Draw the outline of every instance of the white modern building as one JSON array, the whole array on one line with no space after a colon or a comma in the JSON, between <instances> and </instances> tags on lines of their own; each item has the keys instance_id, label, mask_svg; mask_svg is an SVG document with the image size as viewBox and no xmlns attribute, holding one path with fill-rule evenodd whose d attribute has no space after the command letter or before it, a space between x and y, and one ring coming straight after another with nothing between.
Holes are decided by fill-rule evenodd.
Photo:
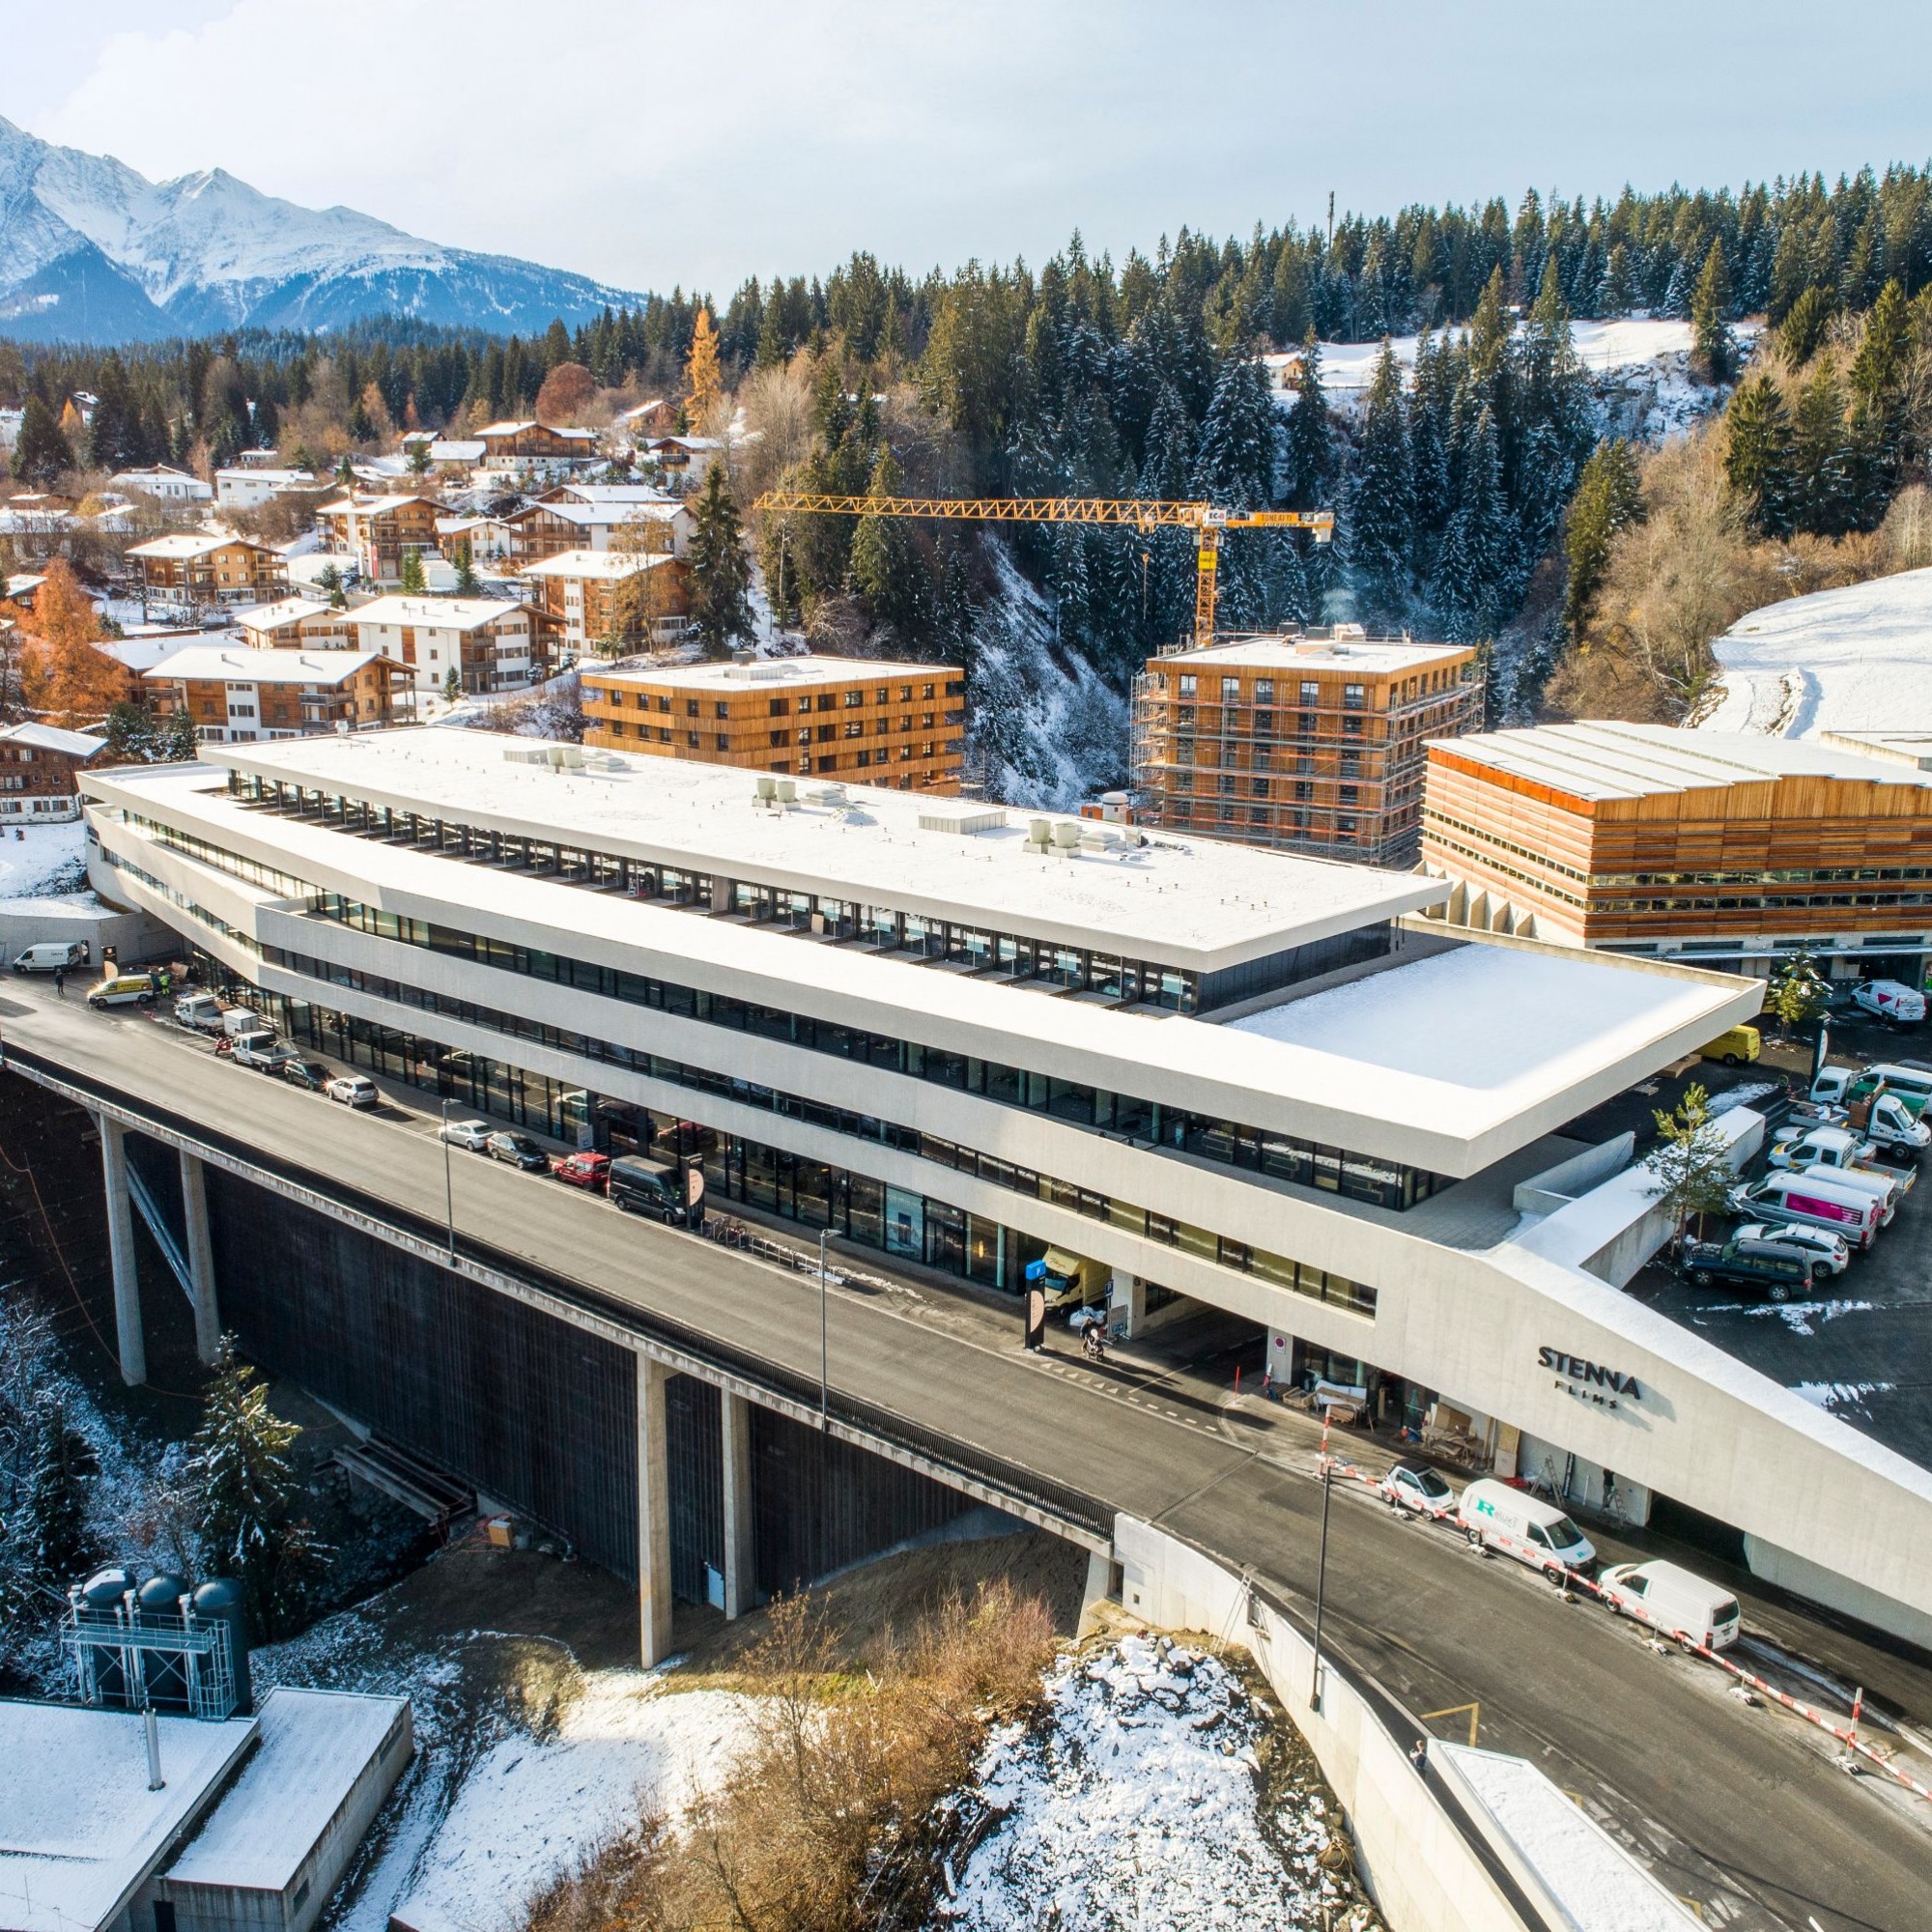
<instances>
[{"instance_id":1,"label":"white modern building","mask_svg":"<svg viewBox=\"0 0 1932 1932\"><path fill-rule=\"evenodd\" d=\"M313 491L323 486L312 472L298 469L248 466L216 469L213 492L219 508L224 511L244 511L259 508L281 496L299 491Z\"/></svg>"},{"instance_id":2,"label":"white modern building","mask_svg":"<svg viewBox=\"0 0 1932 1932\"><path fill-rule=\"evenodd\" d=\"M109 479L116 489L136 492L155 500L176 503L207 503L217 494L207 482L189 472L166 465L129 469L115 474Z\"/></svg>"},{"instance_id":3,"label":"white modern building","mask_svg":"<svg viewBox=\"0 0 1932 1932\"><path fill-rule=\"evenodd\" d=\"M1265 1328L1277 1369L1362 1391L1388 1417L1460 1435L1501 1474L1555 1475L1569 1495L1644 1519L1656 1494L1734 1526L1762 1572L1926 1640L1922 1554L1932 1524L1932 1476L1617 1290L1661 1236L1644 1177L1567 1126L1757 1009L1758 981L1451 931L1413 919L1448 890L1437 881L987 806L547 746L465 730L432 729L208 750L209 766L86 773L98 890L173 923L299 1042L557 1137L703 1158L709 1195L1017 1296L1037 1263L1101 1298L1130 1331L1206 1302ZM1733 1127L1747 1145L1759 1122L1739 1108Z\"/></svg>"},{"instance_id":4,"label":"white modern building","mask_svg":"<svg viewBox=\"0 0 1932 1932\"><path fill-rule=\"evenodd\" d=\"M432 695L442 691L453 668L465 693L477 695L524 689L541 672L532 611L527 604L488 598L416 597L391 593L355 608L349 615L362 650L382 653L408 668L399 685Z\"/></svg>"}]
</instances>

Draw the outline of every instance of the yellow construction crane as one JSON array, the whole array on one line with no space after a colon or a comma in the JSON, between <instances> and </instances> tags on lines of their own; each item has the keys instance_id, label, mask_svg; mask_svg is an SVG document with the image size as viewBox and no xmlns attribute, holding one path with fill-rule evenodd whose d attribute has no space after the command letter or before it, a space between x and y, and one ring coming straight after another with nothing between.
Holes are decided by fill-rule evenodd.
<instances>
[{"instance_id":1,"label":"yellow construction crane","mask_svg":"<svg viewBox=\"0 0 1932 1932\"><path fill-rule=\"evenodd\" d=\"M757 497L754 509L781 515L797 513L1020 523L1068 523L1130 527L1145 532L1161 527L1188 527L1196 533L1197 587L1194 633L1197 643L1210 643L1214 636L1219 551L1224 531L1281 526L1310 529L1319 544L1331 541L1334 523L1332 510L1230 510L1203 501L1065 497L923 498L775 491Z\"/></svg>"}]
</instances>

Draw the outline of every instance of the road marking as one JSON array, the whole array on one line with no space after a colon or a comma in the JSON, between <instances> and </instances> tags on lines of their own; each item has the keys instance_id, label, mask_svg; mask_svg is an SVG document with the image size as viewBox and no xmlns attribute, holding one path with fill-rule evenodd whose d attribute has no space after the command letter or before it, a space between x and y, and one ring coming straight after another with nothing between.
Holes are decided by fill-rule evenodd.
<instances>
[{"instance_id":1,"label":"road marking","mask_svg":"<svg viewBox=\"0 0 1932 1932\"><path fill-rule=\"evenodd\" d=\"M1475 1748L1477 1742L1480 1706L1479 1700L1467 1703L1420 1714L1421 1720L1427 1722L1433 1719L1467 1714L1468 1719L1468 1747Z\"/></svg>"}]
</instances>

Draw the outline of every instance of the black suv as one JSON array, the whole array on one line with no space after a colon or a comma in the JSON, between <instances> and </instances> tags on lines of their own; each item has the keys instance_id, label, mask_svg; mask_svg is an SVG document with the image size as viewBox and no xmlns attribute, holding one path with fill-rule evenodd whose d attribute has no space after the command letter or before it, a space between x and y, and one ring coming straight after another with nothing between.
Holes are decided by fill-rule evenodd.
<instances>
[{"instance_id":1,"label":"black suv","mask_svg":"<svg viewBox=\"0 0 1932 1932\"><path fill-rule=\"evenodd\" d=\"M298 1059L283 1063L282 1075L289 1083L316 1092L323 1091L329 1077L329 1068L320 1061Z\"/></svg>"},{"instance_id":2,"label":"black suv","mask_svg":"<svg viewBox=\"0 0 1932 1932\"><path fill-rule=\"evenodd\" d=\"M527 1135L512 1131L503 1131L490 1135L486 1149L491 1158L511 1164L526 1172L550 1173L550 1159L541 1147Z\"/></svg>"},{"instance_id":3,"label":"black suv","mask_svg":"<svg viewBox=\"0 0 1932 1932\"><path fill-rule=\"evenodd\" d=\"M1809 1291L1815 1277L1813 1263L1790 1249L1772 1242L1753 1240L1734 1240L1728 1243L1689 1243L1684 1251L1682 1268L1694 1288L1707 1289L1722 1282L1756 1291L1773 1302L1785 1302L1794 1291Z\"/></svg>"}]
</instances>

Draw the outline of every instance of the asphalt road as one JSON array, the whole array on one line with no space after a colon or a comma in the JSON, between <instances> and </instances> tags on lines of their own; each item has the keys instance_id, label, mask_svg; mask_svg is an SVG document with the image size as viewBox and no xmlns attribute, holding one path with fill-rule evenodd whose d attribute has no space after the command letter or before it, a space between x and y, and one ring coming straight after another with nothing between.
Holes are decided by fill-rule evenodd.
<instances>
[{"instance_id":1,"label":"asphalt road","mask_svg":"<svg viewBox=\"0 0 1932 1932\"><path fill-rule=\"evenodd\" d=\"M1530 1757L1716 1924L1922 1932L1932 1918L1932 1812L1887 1782L1835 1770L1830 1739L1776 1712L1743 1707L1710 1667L1650 1651L1635 1629L1592 1605L1566 1602L1520 1565L1481 1558L1445 1530L1394 1519L1346 1485L1337 1492L1328 1565L1327 1632L1342 1660L1371 1672L1418 1715L1476 1703L1482 1744ZM1239 1408L1159 1399L1137 1376L1018 1351L1015 1322L928 1321L895 1297L836 1293L830 1315L833 1387L1163 1525L1254 1574L1306 1612L1314 1597L1321 1489L1303 1442ZM443 1213L444 1157L421 1119L369 1119L214 1059L206 1045L136 1014L96 1015L42 984L16 982L0 995L0 1033L139 1101L206 1120L328 1178L435 1219ZM457 1155L456 1218L477 1239L740 1345L751 1335L777 1364L815 1377L819 1344L817 1286L684 1235L643 1224L554 1183ZM1893 1654L1795 1608L1747 1600L1747 1624L1849 1681L1885 1684L1888 1697L1932 1733L1932 1659ZM1466 1736L1466 1715L1434 1722L1441 1736Z\"/></svg>"}]
</instances>

